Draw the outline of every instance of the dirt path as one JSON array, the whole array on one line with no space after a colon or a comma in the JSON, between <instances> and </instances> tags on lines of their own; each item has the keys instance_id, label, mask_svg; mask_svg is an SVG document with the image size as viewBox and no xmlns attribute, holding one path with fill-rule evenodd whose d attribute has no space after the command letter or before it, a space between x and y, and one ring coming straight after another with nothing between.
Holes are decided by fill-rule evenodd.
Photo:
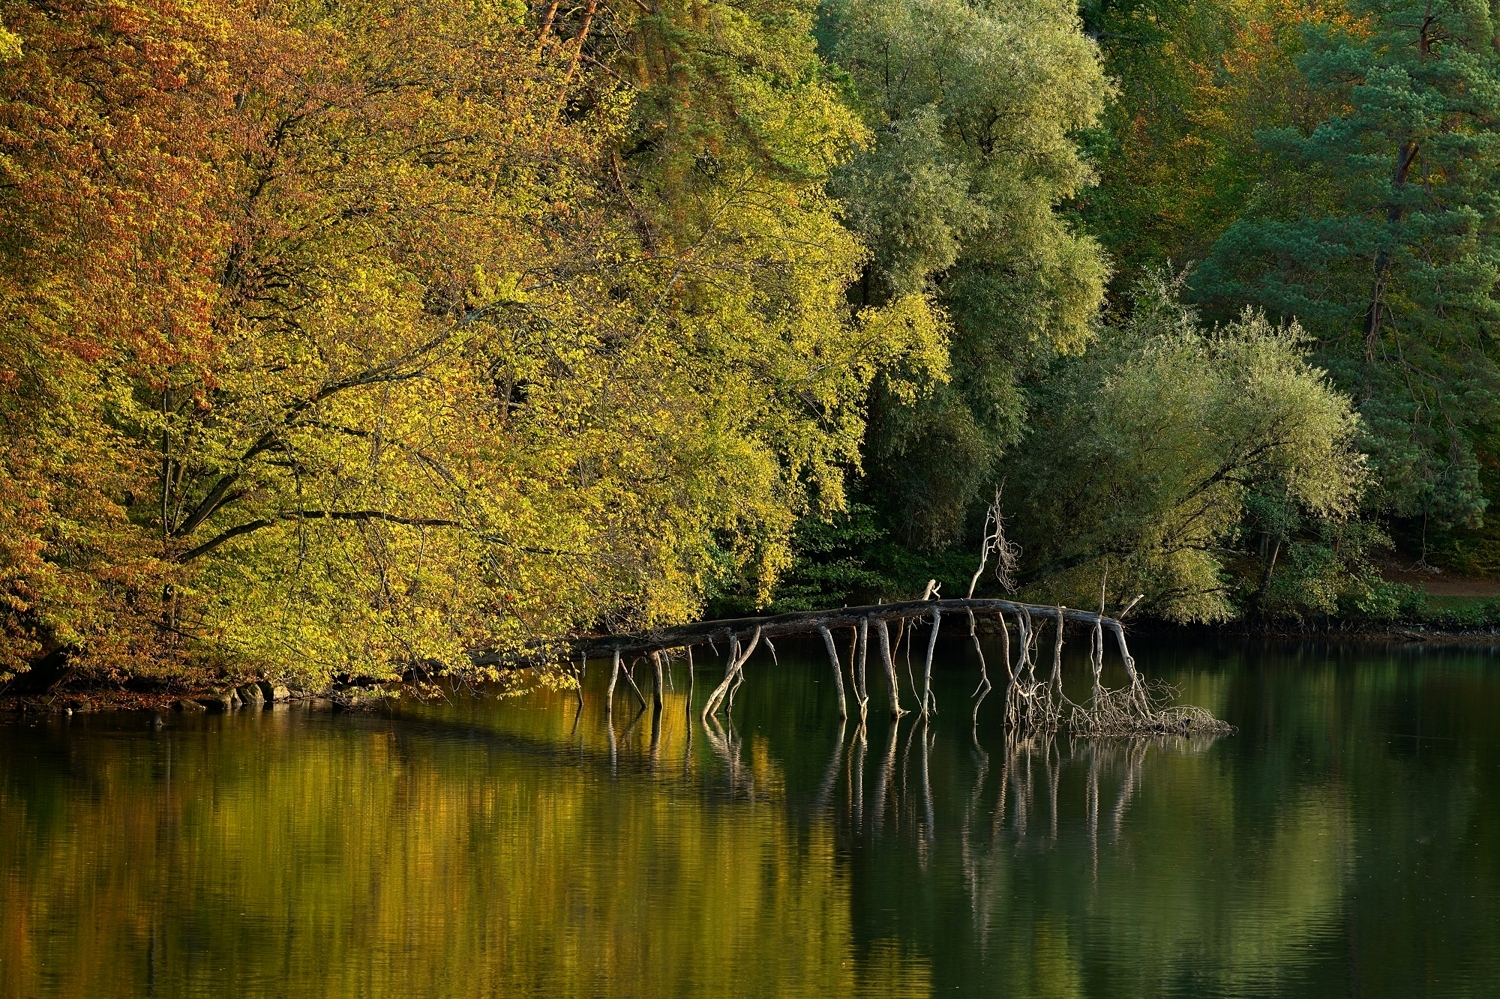
<instances>
[{"instance_id":1,"label":"dirt path","mask_svg":"<svg viewBox=\"0 0 1500 999\"><path fill-rule=\"evenodd\" d=\"M1472 577L1446 572L1428 572L1412 568L1409 564L1387 563L1379 566L1382 577L1387 581L1407 584L1423 589L1429 596L1491 598L1500 596L1500 580Z\"/></svg>"}]
</instances>

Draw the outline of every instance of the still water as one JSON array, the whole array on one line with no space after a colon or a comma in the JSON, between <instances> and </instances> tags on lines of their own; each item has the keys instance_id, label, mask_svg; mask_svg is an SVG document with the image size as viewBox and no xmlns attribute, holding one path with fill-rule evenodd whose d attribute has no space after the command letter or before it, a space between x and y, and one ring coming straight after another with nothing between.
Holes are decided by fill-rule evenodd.
<instances>
[{"instance_id":1,"label":"still water","mask_svg":"<svg viewBox=\"0 0 1500 999\"><path fill-rule=\"evenodd\" d=\"M993 712L982 711L976 739L964 702L974 682L966 651L949 647L938 674L940 714L930 727L884 720L884 693L872 677L872 721L866 731L838 724L829 669L811 647L752 662L729 730L706 730L686 718L687 674L677 663L659 720L618 696L611 724L601 708L602 670L592 667L582 712L571 692L403 709L399 716L335 715L298 709L170 719L160 732L130 715L0 723L0 995L325 997L654 996L1357 997L1500 995L1500 654L1491 649L1137 642L1141 664L1240 729L1219 740L1006 745ZM700 655L695 697L701 704L716 666Z\"/></svg>"}]
</instances>

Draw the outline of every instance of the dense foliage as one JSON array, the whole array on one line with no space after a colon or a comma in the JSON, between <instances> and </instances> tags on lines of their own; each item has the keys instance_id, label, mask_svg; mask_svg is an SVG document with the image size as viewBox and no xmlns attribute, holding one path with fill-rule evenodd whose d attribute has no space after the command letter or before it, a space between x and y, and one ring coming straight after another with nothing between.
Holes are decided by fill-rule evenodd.
<instances>
[{"instance_id":1,"label":"dense foliage","mask_svg":"<svg viewBox=\"0 0 1500 999\"><path fill-rule=\"evenodd\" d=\"M1144 592L1146 612L1172 619L1414 617L1421 613L1420 590L1383 581L1381 564L1426 560L1482 573L1500 567L1500 535L1484 512L1500 483L1494 402L1495 240L1500 202L1495 202L1497 19L1485 3L1366 3L1359 0L1082 0L1069 30L1094 42L1112 92L1092 127L1053 111L1098 181L1058 190L1053 215L1096 246L1105 299L1078 341L1009 369L1009 429L982 457L966 435L928 436L891 470L877 463L888 447L882 410L874 408L863 492L868 509L815 533L791 575L800 603L820 579L837 599L919 591L928 574L963 587L963 546L977 544L979 509L1002 483L1012 539L1022 541L1022 588L1035 599L1097 602L1103 578L1111 606ZM954 480L948 465L975 472L951 516L948 536L913 534L923 517L899 496ZM953 392L974 371L962 352L961 257L932 281L955 321ZM1292 422L1250 463L1237 457L1275 402ZM1270 452L1320 478L1327 500L1311 501L1264 460ZM1282 395L1262 398L1248 389L1274 370ZM1044 4L1018 24L1046 25L1052 10ZM902 429L923 409L897 410ZM1048 325L1025 319L1040 343Z\"/></svg>"},{"instance_id":2,"label":"dense foliage","mask_svg":"<svg viewBox=\"0 0 1500 999\"><path fill-rule=\"evenodd\" d=\"M793 518L815 504L837 506L861 439L864 395L875 372L895 365L925 379L943 374L940 328L921 298L850 310L843 294L862 257L823 184L865 132L822 78L805 9L696 7L606 25L600 11L550 12L541 24L506 4L288 4L263 7L164 2L153 6L7 6L22 51L1 70L3 349L6 669L61 648L95 671L245 665L273 675L382 674L414 662L463 667L470 647L523 645L601 622L630 627L694 614L709 583L729 575L764 593L785 560Z\"/></svg>"},{"instance_id":3,"label":"dense foliage","mask_svg":"<svg viewBox=\"0 0 1500 999\"><path fill-rule=\"evenodd\" d=\"M1298 326L1278 327L1250 310L1229 325L1205 331L1193 311L1177 304L1171 287L1160 280L1143 284L1129 322L1108 331L1087 355L1060 363L1040 391L1028 436L1007 465L1013 487L1016 533L1052 594L1077 607L1098 599L1100 575L1107 575L1118 590L1146 593L1158 613L1174 619L1215 621L1231 618L1252 594L1239 594L1226 570L1238 536L1263 511L1334 520L1351 513L1364 479L1364 462L1354 445L1358 422L1347 399L1303 361L1307 335Z\"/></svg>"},{"instance_id":4,"label":"dense foliage","mask_svg":"<svg viewBox=\"0 0 1500 999\"><path fill-rule=\"evenodd\" d=\"M857 292L862 301L877 303L905 294L930 294L951 321L952 381L913 405L877 392L867 453L872 499L903 525L899 540L928 549L962 538L969 509L989 488L1002 450L1016 439L1026 416L1022 381L1057 354L1081 351L1092 333L1109 267L1097 243L1057 209L1061 201L1080 192L1094 177L1075 140L1079 131L1095 125L1109 91L1094 47L1083 35L1070 4L1061 0L1001 0L980 4L951 0L848 0L828 6L832 58L849 76L853 102L874 132L874 143L836 175L834 188L847 202L847 218L871 249Z\"/></svg>"},{"instance_id":5,"label":"dense foliage","mask_svg":"<svg viewBox=\"0 0 1500 999\"><path fill-rule=\"evenodd\" d=\"M394 675L412 667L470 670L469 650L536 648L580 629L635 629L722 609L892 598L961 572L985 505L1000 485L1028 591L1050 600L1145 591L1150 612L1179 620L1368 610L1385 600L1369 555L1414 525L1483 564L1500 372L1495 367L1500 80L1496 20L1480 2L1264 0L668 0L619 5L434 0L236 5L210 0L6 0L0 25L0 677L50 657L93 677Z\"/></svg>"}]
</instances>

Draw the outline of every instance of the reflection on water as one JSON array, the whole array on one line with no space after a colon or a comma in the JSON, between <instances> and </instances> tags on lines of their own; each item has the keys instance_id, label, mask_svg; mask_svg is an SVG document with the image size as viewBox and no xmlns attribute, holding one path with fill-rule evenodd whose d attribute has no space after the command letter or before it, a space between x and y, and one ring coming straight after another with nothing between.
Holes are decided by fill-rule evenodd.
<instances>
[{"instance_id":1,"label":"reflection on water","mask_svg":"<svg viewBox=\"0 0 1500 999\"><path fill-rule=\"evenodd\" d=\"M93 716L0 727L0 996L413 996L570 995L1419 996L1490 996L1500 976L1500 672L1492 651L1141 644L1140 661L1241 730L1230 739L1097 742L1006 738L985 710L974 730L962 705L974 668L956 643L938 674L939 718L840 726L820 650L781 650L782 666L753 660L730 723L698 724L680 661L669 676L663 712L636 711L633 697L605 713L593 673L582 709L571 692L410 708L401 717L329 716L294 709L170 721L156 733L141 718ZM700 663L695 705L714 665Z\"/></svg>"}]
</instances>

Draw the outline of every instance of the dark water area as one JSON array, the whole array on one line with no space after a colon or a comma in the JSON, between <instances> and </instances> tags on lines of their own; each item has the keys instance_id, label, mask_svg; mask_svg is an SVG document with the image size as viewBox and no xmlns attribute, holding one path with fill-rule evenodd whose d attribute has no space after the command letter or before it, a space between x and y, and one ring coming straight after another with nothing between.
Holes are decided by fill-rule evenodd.
<instances>
[{"instance_id":1,"label":"dark water area","mask_svg":"<svg viewBox=\"0 0 1500 999\"><path fill-rule=\"evenodd\" d=\"M969 724L974 664L960 645L940 647L937 719L891 725L874 677L869 727L839 726L829 669L816 648L780 648L781 665L755 658L728 729L705 729L687 714L687 672L677 662L659 719L618 694L612 720L602 710L602 669L592 666L581 713L572 691L411 707L392 715L331 715L296 707L227 716L170 717L159 732L132 714L0 723L0 996L364 996L605 996L1404 997L1500 995L1500 653L1490 649L1174 642L1158 639L1133 650L1148 672L1240 728L1227 739L1009 743L999 728L997 697ZM700 704L721 665L700 655L695 697Z\"/></svg>"}]
</instances>

